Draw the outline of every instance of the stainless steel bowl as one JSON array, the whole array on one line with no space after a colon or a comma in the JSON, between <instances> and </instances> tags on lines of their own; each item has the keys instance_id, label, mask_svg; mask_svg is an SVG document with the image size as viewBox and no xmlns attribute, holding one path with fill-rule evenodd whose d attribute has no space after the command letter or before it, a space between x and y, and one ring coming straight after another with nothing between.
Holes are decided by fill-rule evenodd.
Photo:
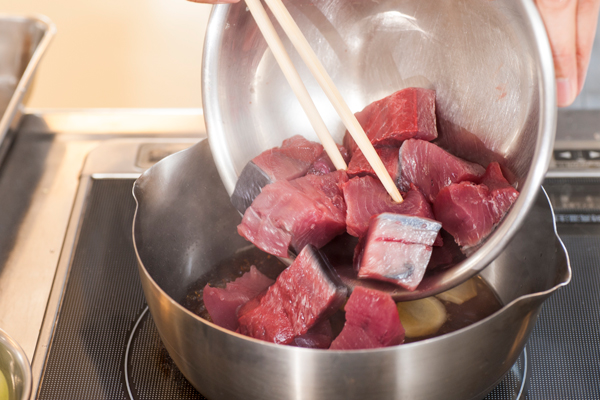
<instances>
[{"instance_id":1,"label":"stainless steel bowl","mask_svg":"<svg viewBox=\"0 0 600 400\"><path fill-rule=\"evenodd\" d=\"M424 341L376 350L340 351L305 349L262 342L228 331L200 318L179 305L195 282L208 276L226 260L249 245L235 230L241 218L230 202L213 162L208 143L203 141L193 147L162 160L142 175L135 183L133 191L137 204L133 232L140 276L146 299L162 340L172 358L186 377L202 394L211 399L309 399L313 400L360 399L434 399L459 400L480 399L496 385L517 359L527 341L543 303L555 290L569 282L571 273L566 252L555 231L552 211L545 193L539 189L524 222L506 248L481 274L505 305L502 309L483 320L459 331Z\"/></svg>"},{"instance_id":2,"label":"stainless steel bowl","mask_svg":"<svg viewBox=\"0 0 600 400\"><path fill-rule=\"evenodd\" d=\"M32 381L31 368L26 355L18 343L11 338L4 330L0 329L0 370L5 377L8 385L9 395L8 400L26 400L30 399Z\"/></svg>"},{"instance_id":3,"label":"stainless steel bowl","mask_svg":"<svg viewBox=\"0 0 600 400\"><path fill-rule=\"evenodd\" d=\"M286 5L351 108L356 112L371 102L409 85L436 89L440 143L457 155L484 165L496 160L511 173L509 179L518 186L520 197L494 233L467 258L441 273L427 276L416 292L397 294L406 299L434 294L457 284L480 271L497 257L522 224L535 199L549 162L554 138L556 111L553 62L544 26L533 3L528 0L389 0L383 1L289 0ZM234 5L222 5L214 7L207 29L202 73L204 110L211 148L221 177L230 195L246 162L266 149L280 145L283 139L298 134L318 140L245 5L241 3ZM334 110L281 30L280 35L336 141L340 143L345 131Z\"/></svg>"}]
</instances>

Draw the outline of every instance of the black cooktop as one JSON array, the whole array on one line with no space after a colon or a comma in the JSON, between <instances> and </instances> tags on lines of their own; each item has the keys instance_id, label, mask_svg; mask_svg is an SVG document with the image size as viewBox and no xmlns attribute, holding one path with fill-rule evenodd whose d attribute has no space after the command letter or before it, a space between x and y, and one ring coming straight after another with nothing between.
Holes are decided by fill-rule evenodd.
<instances>
[{"instance_id":1,"label":"black cooktop","mask_svg":"<svg viewBox=\"0 0 600 400\"><path fill-rule=\"evenodd\" d=\"M43 399L205 399L185 379L164 348L146 305L138 275L131 234L131 227L135 205L131 192L133 179L93 179L87 200L80 230L50 347L36 398ZM546 302L526 349L504 380L486 399L499 400L519 398L532 400L565 399L600 399L600 225L565 216L589 214L589 210L571 210L559 211L559 231L570 254L574 278L566 288L562 288ZM547 181L551 196L553 186L564 191L565 182L558 180ZM600 184L600 180L591 180L592 187Z\"/></svg>"}]
</instances>

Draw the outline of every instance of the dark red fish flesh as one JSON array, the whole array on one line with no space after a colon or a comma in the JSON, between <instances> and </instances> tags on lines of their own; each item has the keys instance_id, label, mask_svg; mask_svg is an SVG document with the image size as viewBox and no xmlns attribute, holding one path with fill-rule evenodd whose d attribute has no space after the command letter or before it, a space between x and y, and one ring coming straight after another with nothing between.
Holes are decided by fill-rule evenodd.
<instances>
[{"instance_id":1,"label":"dark red fish flesh","mask_svg":"<svg viewBox=\"0 0 600 400\"><path fill-rule=\"evenodd\" d=\"M387 212L410 215L434 219L434 215L430 205L422 194L415 188L410 189L406 194L402 203L395 203L379 180L370 176L352 178L343 185L343 193L347 208L346 217L347 232L351 235L359 237L365 234L368 228L371 217L375 215Z\"/></svg>"},{"instance_id":2,"label":"dark red fish flesh","mask_svg":"<svg viewBox=\"0 0 600 400\"><path fill-rule=\"evenodd\" d=\"M225 288L212 287L207 284L204 288L203 293L203 300L207 310L214 323L224 328L235 331L238 327L238 317L237 312L240 307L268 288L274 281L263 274L254 266L251 266L250 271L234 281L227 284Z\"/></svg>"},{"instance_id":3,"label":"dark red fish flesh","mask_svg":"<svg viewBox=\"0 0 600 400\"><path fill-rule=\"evenodd\" d=\"M411 183L418 187L432 204L441 188L464 181L478 182L485 172L484 168L478 164L469 162L453 155L434 144L426 141L410 139L404 142L400 149L399 165L400 173L400 190L408 190Z\"/></svg>"},{"instance_id":4,"label":"dark red fish flesh","mask_svg":"<svg viewBox=\"0 0 600 400\"><path fill-rule=\"evenodd\" d=\"M336 272L320 252L312 246L307 245L300 253L291 265L283 271L261 299L259 305L244 313L239 319L239 332L250 337L270 342L282 344L290 344L297 337L305 334L315 325L333 315L346 299L347 291Z\"/></svg>"},{"instance_id":5,"label":"dark red fish flesh","mask_svg":"<svg viewBox=\"0 0 600 400\"><path fill-rule=\"evenodd\" d=\"M399 147L381 147L375 149L395 184L398 184L399 172L398 166L399 152ZM350 178L368 175L377 178L377 176L364 155L361 150L356 150L354 153L348 166L347 173Z\"/></svg>"},{"instance_id":6,"label":"dark red fish flesh","mask_svg":"<svg viewBox=\"0 0 600 400\"><path fill-rule=\"evenodd\" d=\"M444 229L453 236L457 244L465 248L471 247L479 244L488 236L504 216L518 197L518 192L504 178L498 163L491 163L488 167L486 173L481 179L481 184L466 182L451 185L440 190L433 207L436 219L442 223Z\"/></svg>"},{"instance_id":7,"label":"dark red fish flesh","mask_svg":"<svg viewBox=\"0 0 600 400\"><path fill-rule=\"evenodd\" d=\"M345 305L346 321L342 331L332 343L329 349L336 350L349 350L379 348L396 345L403 343L405 332L400 321L395 303L389 294L374 290L361 287L356 287Z\"/></svg>"},{"instance_id":8,"label":"dark red fish flesh","mask_svg":"<svg viewBox=\"0 0 600 400\"><path fill-rule=\"evenodd\" d=\"M335 171L336 169L328 154L324 150L323 153L316 159L308 170L307 174L322 175ZM350 161L350 157L348 152L343 146L337 145L338 148L342 157L347 165Z\"/></svg>"},{"instance_id":9,"label":"dark red fish flesh","mask_svg":"<svg viewBox=\"0 0 600 400\"><path fill-rule=\"evenodd\" d=\"M299 135L296 135L288 139L284 140L281 146L270 149L262 153L250 161L241 172L231 198L232 204L243 214L247 208L260 192L262 187L279 180L291 180L306 175L313 164L324 153L322 144L310 141Z\"/></svg>"},{"instance_id":10,"label":"dark red fish flesh","mask_svg":"<svg viewBox=\"0 0 600 400\"><path fill-rule=\"evenodd\" d=\"M330 346L333 339L333 331L329 320L322 320L310 329L305 334L295 337L291 344L293 346L298 347L309 348L328 349Z\"/></svg>"},{"instance_id":11,"label":"dark red fish flesh","mask_svg":"<svg viewBox=\"0 0 600 400\"><path fill-rule=\"evenodd\" d=\"M431 141L437 138L435 107L435 91L421 88L407 88L396 92L391 95L370 104L355 115L371 142L375 146L400 146L403 141L412 138ZM358 147L347 131L343 143L352 156Z\"/></svg>"},{"instance_id":12,"label":"dark red fish flesh","mask_svg":"<svg viewBox=\"0 0 600 400\"><path fill-rule=\"evenodd\" d=\"M264 187L260 194L246 211L241 223L238 227L238 233L264 251L277 256L287 257L289 247L297 254L302 250L305 245L311 244L318 248L323 246L336 236L344 232L346 227L345 219L346 207L343 197L342 184L348 180L345 171L337 171L323 176L310 175L291 181L279 181Z\"/></svg>"}]
</instances>

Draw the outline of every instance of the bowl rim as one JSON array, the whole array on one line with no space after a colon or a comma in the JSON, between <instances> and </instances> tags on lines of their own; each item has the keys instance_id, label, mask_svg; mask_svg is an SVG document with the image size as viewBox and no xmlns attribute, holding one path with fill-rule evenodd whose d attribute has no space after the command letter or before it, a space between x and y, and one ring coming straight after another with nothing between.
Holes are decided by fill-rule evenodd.
<instances>
[{"instance_id":1,"label":"bowl rim","mask_svg":"<svg viewBox=\"0 0 600 400\"><path fill-rule=\"evenodd\" d=\"M31 367L27 355L17 341L12 338L6 331L0 328L0 341L17 362L17 363L23 374L23 390L21 398L23 400L29 399L31 395L32 385L32 376Z\"/></svg>"},{"instance_id":2,"label":"bowl rim","mask_svg":"<svg viewBox=\"0 0 600 400\"><path fill-rule=\"evenodd\" d=\"M418 288L414 292L398 291L396 297L402 300L409 300L434 295L457 285L480 272L495 259L506 246L520 227L532 206L550 163L556 129L556 121L557 115L555 73L550 45L542 19L535 5L527 0L518 0L525 11L525 16L531 24L532 35L536 43L534 57L538 66L539 100L538 107L540 112L535 151L532 158L532 166L528 172L518 198L499 225L473 253L453 267L448 269L452 274L444 272L436 276L437 283L428 289ZM205 105L218 103L217 79L219 75L218 60L220 54L219 45L223 38L224 28L230 5L222 4L214 6L208 22L203 56L202 79L202 92L206 125L213 157L222 181L229 195L233 192L238 176L235 171L231 154L218 150L228 147L220 123L223 119L220 111L216 107L210 108Z\"/></svg>"}]
</instances>

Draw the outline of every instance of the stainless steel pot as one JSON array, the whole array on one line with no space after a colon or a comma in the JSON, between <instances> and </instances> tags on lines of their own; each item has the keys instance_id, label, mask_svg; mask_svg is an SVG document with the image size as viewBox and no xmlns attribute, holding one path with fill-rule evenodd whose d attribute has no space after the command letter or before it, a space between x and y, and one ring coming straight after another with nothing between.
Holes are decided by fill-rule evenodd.
<instances>
[{"instance_id":1,"label":"stainless steel pot","mask_svg":"<svg viewBox=\"0 0 600 400\"><path fill-rule=\"evenodd\" d=\"M550 159L555 130L556 109L553 62L545 30L533 2L529 0L398 0L376 1L318 0L290 0L285 3L352 110L358 111L371 102L410 85L436 89L439 143L457 155L485 165L496 160L511 174L510 180L518 185L520 196L503 221L482 246L454 266L440 273L427 275L415 293L399 290L394 297L407 299L430 295L454 286L480 271L497 257L525 219L527 212L533 205ZM281 144L282 140L295 134L301 134L312 140L318 140L245 5L241 2L235 5L222 5L214 7L208 26L205 44L202 75L204 112L212 150L218 170L227 190L231 195L240 172L248 161L265 150ZM281 30L280 35L336 141L340 144L345 130L334 110Z\"/></svg>"},{"instance_id":2,"label":"stainless steel pot","mask_svg":"<svg viewBox=\"0 0 600 400\"><path fill-rule=\"evenodd\" d=\"M480 399L495 386L514 363L524 347L545 299L570 280L571 272L566 252L555 231L552 211L544 191L538 188L531 210L507 247L481 274L505 305L500 311L477 323L453 333L419 342L377 350L335 351L304 349L261 342L223 329L198 317L180 305L191 285L212 272L217 265L249 245L235 231L241 218L231 204L215 167L207 141L203 141L193 147L162 160L136 180L133 190L137 205L133 231L140 276L147 301L161 338L171 356L188 380L209 399L411 399Z\"/></svg>"}]
</instances>

